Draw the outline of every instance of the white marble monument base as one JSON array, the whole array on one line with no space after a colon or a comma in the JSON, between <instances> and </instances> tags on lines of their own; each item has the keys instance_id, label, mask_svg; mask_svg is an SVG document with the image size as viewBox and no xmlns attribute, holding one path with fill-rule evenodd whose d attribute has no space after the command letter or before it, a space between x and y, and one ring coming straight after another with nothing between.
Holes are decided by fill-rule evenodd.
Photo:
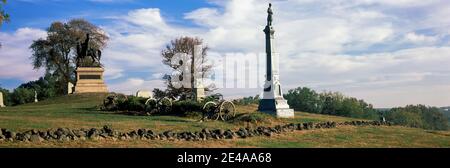
<instances>
[{"instance_id":1,"label":"white marble monument base","mask_svg":"<svg viewBox=\"0 0 450 168\"><path fill-rule=\"evenodd\" d=\"M258 111L272 115L273 115L279 118L291 118L295 117L295 115L294 110L289 108L289 105L288 105L286 100L282 98L277 98L275 99L261 99Z\"/></svg>"}]
</instances>

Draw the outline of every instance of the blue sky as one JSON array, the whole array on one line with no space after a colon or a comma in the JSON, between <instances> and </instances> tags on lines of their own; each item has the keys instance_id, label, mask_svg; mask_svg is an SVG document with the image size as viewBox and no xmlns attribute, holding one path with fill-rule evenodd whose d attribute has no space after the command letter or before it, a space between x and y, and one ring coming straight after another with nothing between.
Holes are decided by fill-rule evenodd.
<instances>
[{"instance_id":1,"label":"blue sky","mask_svg":"<svg viewBox=\"0 0 450 168\"><path fill-rule=\"evenodd\" d=\"M44 29L54 21L59 20L67 20L73 18L85 18L95 24L103 24L109 21L103 17L118 15L120 15L134 9L156 7L161 9L163 15L168 18L172 18L174 22L178 22L180 24L191 24L183 20L183 14L201 7L205 7L212 6L212 4L201 0L179 0L175 1L159 0L131 0L107 1L73 0L9 0L8 4L5 6L5 10L10 14L13 20L10 24L2 27L2 31L10 32L22 27L32 27Z\"/></svg>"},{"instance_id":2,"label":"blue sky","mask_svg":"<svg viewBox=\"0 0 450 168\"><path fill-rule=\"evenodd\" d=\"M403 0L399 1L385 0L326 0L322 1L300 0L272 0L274 7L274 26L276 30L276 48L280 55L281 81L285 90L300 86L310 87L319 91L338 91L373 103L375 107L391 107L409 104L424 104L438 106L446 106L450 100L450 24L450 20L446 19L450 14L450 2L445 0ZM165 87L160 77L169 71L161 62L160 51L170 40L182 36L194 36L202 38L210 48L209 57L217 63L227 54L229 60L235 59L243 62L264 59L255 56L264 52L264 35L262 31L266 21L267 1L256 0L69 0L10 0L4 9L11 15L12 23L4 24L0 29L0 40L4 46L0 50L0 86L12 89L26 81L35 80L42 75L42 70L33 70L28 59L31 54L28 47L35 39L46 37L45 29L54 21L67 21L73 18L83 18L101 27L111 38L104 52L105 76L109 90L131 94L142 89L148 90ZM261 88L222 88L218 90L228 98L260 94ZM261 79L265 75L257 72L255 76ZM219 66L215 71L220 72L225 68ZM240 76L229 81L245 78Z\"/></svg>"}]
</instances>

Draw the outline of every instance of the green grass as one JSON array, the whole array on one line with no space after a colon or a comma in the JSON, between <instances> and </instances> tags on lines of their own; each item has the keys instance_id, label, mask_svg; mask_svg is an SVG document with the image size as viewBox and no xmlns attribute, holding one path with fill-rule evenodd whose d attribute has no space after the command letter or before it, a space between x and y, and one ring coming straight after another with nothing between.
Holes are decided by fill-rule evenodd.
<instances>
[{"instance_id":1,"label":"green grass","mask_svg":"<svg viewBox=\"0 0 450 168\"><path fill-rule=\"evenodd\" d=\"M450 147L450 131L429 131L421 129L401 127L356 127L346 126L332 129L325 129L305 131L298 131L270 137L255 137L246 139L226 140L219 140L200 142L170 141L103 141L99 142L89 140L85 141L67 142L22 143L0 142L0 147L228 147L354 147ZM247 122L222 122L218 121L198 122L199 118L191 118L175 116L131 116L98 111L96 106L100 104L105 95L97 94L86 94L84 95L71 95L15 107L0 108L0 128L6 128L16 131L23 131L31 129L45 129L64 127L76 129L82 128L101 127L105 125L109 125L118 130L125 131L141 128L146 128L158 132L167 130L182 131L190 130L199 131L204 128L236 129L247 126ZM361 119L296 112L296 117L291 119L279 119L271 117L264 118L264 115L256 114L257 105L250 105L246 106L236 106L240 116L248 116L264 121L251 124L250 126L265 125L274 125L286 123L333 121L339 122L357 120Z\"/></svg>"}]
</instances>

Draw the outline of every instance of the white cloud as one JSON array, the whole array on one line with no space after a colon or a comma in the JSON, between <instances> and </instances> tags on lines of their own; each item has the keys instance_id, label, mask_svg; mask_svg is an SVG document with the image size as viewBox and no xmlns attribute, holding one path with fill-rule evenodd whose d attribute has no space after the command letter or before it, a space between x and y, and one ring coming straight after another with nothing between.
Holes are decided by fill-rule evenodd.
<instances>
[{"instance_id":1,"label":"white cloud","mask_svg":"<svg viewBox=\"0 0 450 168\"><path fill-rule=\"evenodd\" d=\"M408 42L419 44L422 43L428 44L436 42L438 39L437 37L433 36L429 36L421 34L417 34L413 32L412 32L405 35L405 40Z\"/></svg>"},{"instance_id":2,"label":"white cloud","mask_svg":"<svg viewBox=\"0 0 450 168\"><path fill-rule=\"evenodd\" d=\"M365 99L378 107L388 107L400 105L421 103L439 106L448 105L450 97L450 72L446 66L450 63L449 34L450 22L444 19L448 14L450 4L446 1L401 0L397 1L385 0L341 0L323 1L301 0L288 0L284 1L274 1L274 25L276 32L276 49L281 55L281 79L285 89L304 85L319 90L341 91L349 95ZM264 52L264 35L262 31L266 23L266 14L267 4L257 0L231 0L225 1L209 0L215 7L202 8L187 12L183 18L196 23L197 27L188 27L172 23L161 15L160 9L154 8L132 10L123 16L110 17L114 22L102 26L111 37L111 41L105 50L103 60L107 70L105 74L110 90L120 92L133 93L141 89L150 90L155 87L163 87L163 82L159 78L169 70L161 63L160 50L171 40L180 36L199 36L211 47L210 56L224 55L229 52L243 54ZM221 89L220 92L230 97L254 95L261 92L257 89Z\"/></svg>"},{"instance_id":3,"label":"white cloud","mask_svg":"<svg viewBox=\"0 0 450 168\"><path fill-rule=\"evenodd\" d=\"M42 71L33 70L29 57L31 57L31 51L29 48L33 40L46 37L46 32L42 30L38 29L28 28L21 28L13 33L4 33L0 32L0 42L2 43L2 47L0 49L0 79L19 79L23 81L35 80L42 75Z\"/></svg>"},{"instance_id":4,"label":"white cloud","mask_svg":"<svg viewBox=\"0 0 450 168\"><path fill-rule=\"evenodd\" d=\"M139 78L129 78L119 83L109 84L107 88L111 91L123 93L133 95L139 90L146 90L151 91L155 88L164 88L164 82L160 80L146 80Z\"/></svg>"},{"instance_id":5,"label":"white cloud","mask_svg":"<svg viewBox=\"0 0 450 168\"><path fill-rule=\"evenodd\" d=\"M330 90L341 91L352 96L366 99L379 107L391 106L397 103L402 106L405 102L412 103L421 103L423 98L414 99L415 92L403 92L402 97L410 97L388 104L381 96L373 95L373 90L384 90L384 93L397 93L398 87L409 85L426 90L430 87L445 88L440 85L450 85L450 81L441 79L450 75L446 67L441 65L449 61L448 48L444 47L424 47L433 42L441 41L441 36L427 36L413 33L423 27L413 20L390 10L390 8L418 8L432 5L434 2L414 1L332 1L328 2L306 1L274 1L274 24L276 31L276 50L281 53L281 78L286 89L303 85L320 90ZM235 0L228 1L211 1L220 7L202 8L186 13L184 18L192 21L201 27L195 28L174 26L166 21L156 9L143 9L131 12L124 18L124 25L114 27L108 32L115 32L118 46L111 47L111 62L120 61L128 62L127 66L149 67L155 75L167 72L161 63L159 53L163 46L172 39L181 35L192 36L201 36L211 48L211 52L215 55L223 55L230 52L245 53L264 52L264 35L262 31L265 25L267 4L254 0L243 1ZM260 94L256 89L220 89L226 96L249 95ZM429 96L429 101L422 101L431 105L445 105L442 101L435 100L430 94L423 94ZM404 49L403 42L415 42L417 48ZM375 52L370 48L376 45L387 46ZM444 91L441 96L447 101L450 95ZM358 51L357 54L347 54L353 51ZM118 47L124 45L128 47ZM433 89L429 89L431 94Z\"/></svg>"}]
</instances>

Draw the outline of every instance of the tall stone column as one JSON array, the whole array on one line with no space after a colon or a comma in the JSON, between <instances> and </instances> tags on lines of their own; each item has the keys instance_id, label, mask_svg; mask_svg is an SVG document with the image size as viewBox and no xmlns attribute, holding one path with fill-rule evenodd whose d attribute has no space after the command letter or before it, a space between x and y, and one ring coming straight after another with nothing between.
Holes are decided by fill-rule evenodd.
<instances>
[{"instance_id":1,"label":"tall stone column","mask_svg":"<svg viewBox=\"0 0 450 168\"><path fill-rule=\"evenodd\" d=\"M279 54L275 50L275 31L272 25L272 15L273 13L270 4L268 11L268 21L267 25L264 30L266 43L266 78L264 86L263 95L261 100L259 104L258 111L259 111L277 116L277 117L286 118L294 117L294 113L293 109L290 109L287 101L283 98L283 94L279 78Z\"/></svg>"}]
</instances>

